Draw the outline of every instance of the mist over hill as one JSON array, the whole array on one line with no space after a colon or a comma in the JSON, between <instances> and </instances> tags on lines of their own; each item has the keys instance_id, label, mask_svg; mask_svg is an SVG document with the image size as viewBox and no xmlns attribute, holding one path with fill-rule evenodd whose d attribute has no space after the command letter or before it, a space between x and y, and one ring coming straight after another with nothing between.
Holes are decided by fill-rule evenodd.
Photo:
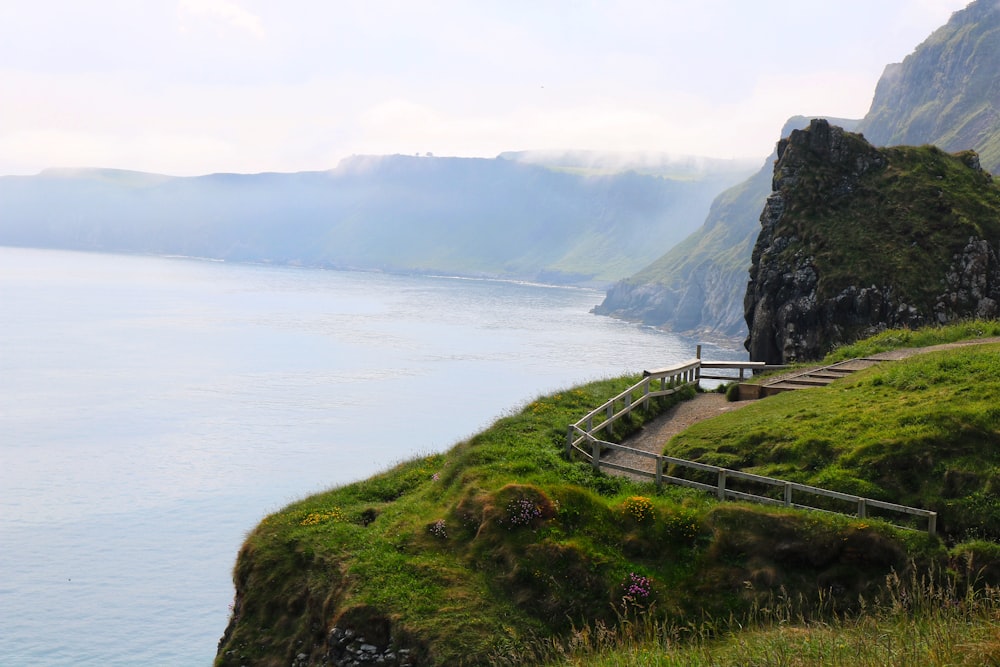
<instances>
[{"instance_id":1,"label":"mist over hill","mask_svg":"<svg viewBox=\"0 0 1000 667\"><path fill-rule=\"evenodd\" d=\"M1000 5L994 0L980 0L957 12L901 63L888 65L877 86L869 113L861 121L827 118L833 124L863 133L874 145L934 144L950 152L969 149L979 152L983 169L1000 174ZM771 188L771 176L776 154L772 153L758 173L718 196L702 226L647 267L613 286L596 312L682 332L721 336L732 339L743 338L749 333L743 315L743 299L746 289L753 245L760 230L760 217ZM794 117L783 127L777 139L808 125L809 117Z\"/></svg>"},{"instance_id":2,"label":"mist over hill","mask_svg":"<svg viewBox=\"0 0 1000 667\"><path fill-rule=\"evenodd\" d=\"M716 166L674 167L674 177L604 169L601 174L564 157L562 168L547 166L543 160L446 158L395 155L350 157L329 172L221 174L185 178L107 169L47 170L38 175L0 177L0 245L195 256L228 260L337 268L477 276L581 285L602 286L631 273L686 236L703 218L713 196L751 171L723 162Z\"/></svg>"}]
</instances>

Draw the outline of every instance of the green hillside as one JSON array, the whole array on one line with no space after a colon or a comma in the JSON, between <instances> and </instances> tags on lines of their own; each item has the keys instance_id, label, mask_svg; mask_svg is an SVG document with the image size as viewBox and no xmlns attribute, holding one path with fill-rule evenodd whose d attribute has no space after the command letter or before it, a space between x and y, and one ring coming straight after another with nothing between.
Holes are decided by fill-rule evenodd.
<instances>
[{"instance_id":1,"label":"green hillside","mask_svg":"<svg viewBox=\"0 0 1000 667\"><path fill-rule=\"evenodd\" d=\"M234 571L237 595L217 660L220 665L326 664L343 658L345 650L369 650L394 664L533 664L562 653L584 629L620 638L637 626L703 628L709 618L755 628L763 609L780 597L794 601L794 619L822 618L832 611L861 613L882 594L894 572L904 577L947 566L950 558L972 558L981 581L1000 581L995 540L1000 534L1000 509L994 499L1000 446L1000 369L996 346L984 346L892 363L831 387L769 398L691 428L669 444L669 452L731 465L933 508L941 513L942 542L921 532L893 528L878 520L714 501L710 495L673 486L661 489L595 473L585 464L563 458L566 426L636 379L605 380L537 399L449 451L408 461L371 478L304 499L265 519L247 538ZM997 323L972 325L979 335L1000 335Z\"/></svg>"},{"instance_id":2,"label":"green hillside","mask_svg":"<svg viewBox=\"0 0 1000 667\"><path fill-rule=\"evenodd\" d=\"M1000 8L994 0L977 0L963 10L954 13L949 22L935 32L901 63L888 66L876 89L871 108L857 130L877 145L915 145L931 143L947 151L976 150L985 169L995 173L1000 171L1000 134L997 123L1000 112L1000 82L996 79L1000 68Z\"/></svg>"}]
</instances>

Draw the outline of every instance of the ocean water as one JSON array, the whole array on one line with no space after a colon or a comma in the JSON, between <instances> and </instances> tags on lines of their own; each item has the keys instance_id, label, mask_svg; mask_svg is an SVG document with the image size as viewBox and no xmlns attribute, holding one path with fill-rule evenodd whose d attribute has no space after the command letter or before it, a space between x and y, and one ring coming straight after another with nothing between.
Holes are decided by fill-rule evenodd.
<instances>
[{"instance_id":1,"label":"ocean water","mask_svg":"<svg viewBox=\"0 0 1000 667\"><path fill-rule=\"evenodd\" d=\"M231 570L242 539L264 515L310 493L357 480L414 456L444 450L537 396L589 380L656 367L693 357L696 341L588 313L603 297L595 291L501 282L229 264L202 260L0 248L0 665L210 665L227 622L233 594ZM704 358L744 359L743 351L704 345Z\"/></svg>"}]
</instances>

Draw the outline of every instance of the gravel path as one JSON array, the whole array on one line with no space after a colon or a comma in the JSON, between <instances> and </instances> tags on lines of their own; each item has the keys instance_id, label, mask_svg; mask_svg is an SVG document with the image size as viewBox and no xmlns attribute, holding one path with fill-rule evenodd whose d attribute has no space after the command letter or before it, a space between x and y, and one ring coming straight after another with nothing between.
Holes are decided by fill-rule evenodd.
<instances>
[{"instance_id":1,"label":"gravel path","mask_svg":"<svg viewBox=\"0 0 1000 667\"><path fill-rule=\"evenodd\" d=\"M660 454L669 439L695 423L748 405L751 401L737 402L728 402L723 394L716 393L697 394L694 398L680 403L648 423L638 432L622 443L628 447L656 454ZM609 462L655 473L655 463L653 459L619 451L612 451L603 459Z\"/></svg>"}]
</instances>

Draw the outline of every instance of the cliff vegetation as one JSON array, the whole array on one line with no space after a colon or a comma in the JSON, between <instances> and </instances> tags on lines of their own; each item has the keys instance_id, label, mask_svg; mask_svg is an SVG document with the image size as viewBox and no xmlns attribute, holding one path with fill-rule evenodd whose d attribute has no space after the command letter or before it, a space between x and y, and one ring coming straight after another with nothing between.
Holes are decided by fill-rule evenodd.
<instances>
[{"instance_id":1,"label":"cliff vegetation","mask_svg":"<svg viewBox=\"0 0 1000 667\"><path fill-rule=\"evenodd\" d=\"M566 425L630 384L635 378L605 380L536 399L450 451L404 462L372 478L312 496L269 516L248 537L233 572L237 591L231 622L220 644L217 665L348 664L365 656L392 665L535 664L595 650L639 627L674 628L679 643L723 637L725 628L763 628L778 600L796 624L856 616L894 594L888 582L952 568L949 583L959 595L1000 579L1000 509L995 502L1000 434L998 346L900 361L825 389L776 396L706 422L674 439L667 451L744 469L766 472L932 508L942 513L943 540L869 519L714 501L710 496L677 487L660 488L592 472L589 466L563 458ZM974 324L977 335L998 335L996 322Z\"/></svg>"},{"instance_id":2,"label":"cliff vegetation","mask_svg":"<svg viewBox=\"0 0 1000 667\"><path fill-rule=\"evenodd\" d=\"M991 319L1000 315L1000 189L972 151L950 155L933 146L876 148L859 135L815 119L806 130L795 130L779 146L773 181L774 190L761 216L761 231L754 249L744 306L749 333L747 344L751 359L777 363L818 359L838 344L848 343L886 328L916 327L978 317Z\"/></svg>"}]
</instances>

